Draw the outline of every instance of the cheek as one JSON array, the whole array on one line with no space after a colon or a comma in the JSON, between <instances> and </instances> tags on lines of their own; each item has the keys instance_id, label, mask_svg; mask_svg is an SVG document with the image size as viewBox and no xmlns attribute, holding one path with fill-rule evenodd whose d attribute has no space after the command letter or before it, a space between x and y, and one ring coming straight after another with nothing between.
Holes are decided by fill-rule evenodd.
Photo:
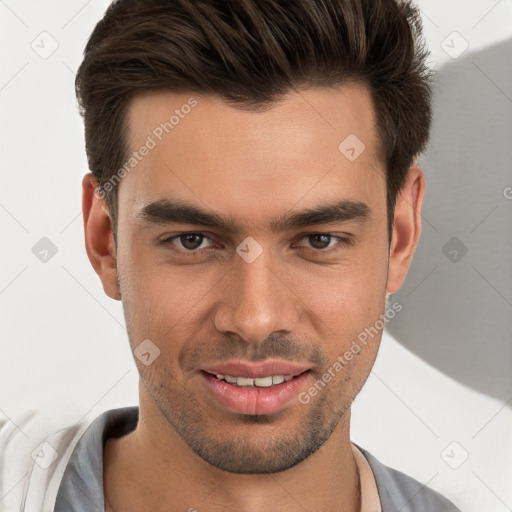
<instances>
[{"instance_id":1,"label":"cheek","mask_svg":"<svg viewBox=\"0 0 512 512\"><path fill-rule=\"evenodd\" d=\"M133 251L120 260L120 277L123 306L130 339L133 339L132 346L149 337L161 350L166 359L179 351L181 344L190 337L206 320L203 318L208 295L222 276L219 272L193 270L192 266L172 266L169 262L158 261L141 251Z\"/></svg>"},{"instance_id":2,"label":"cheek","mask_svg":"<svg viewBox=\"0 0 512 512\"><path fill-rule=\"evenodd\" d=\"M342 338L355 335L366 327L373 324L382 312L385 305L385 295L386 267L384 258L364 257L353 259L345 265L319 275L311 276L306 274L301 276L298 293L312 314L317 316L325 324L323 328L329 337L337 336Z\"/></svg>"}]
</instances>

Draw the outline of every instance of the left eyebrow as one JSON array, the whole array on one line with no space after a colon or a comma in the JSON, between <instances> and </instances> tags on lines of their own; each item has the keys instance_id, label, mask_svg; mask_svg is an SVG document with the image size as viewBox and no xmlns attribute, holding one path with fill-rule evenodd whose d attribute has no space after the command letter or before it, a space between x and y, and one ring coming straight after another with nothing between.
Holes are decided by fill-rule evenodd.
<instances>
[{"instance_id":1,"label":"left eyebrow","mask_svg":"<svg viewBox=\"0 0 512 512\"><path fill-rule=\"evenodd\" d=\"M229 233L238 234L242 232L242 227L234 222L231 218L217 213L205 210L195 205L182 201L166 199L161 199L145 205L135 216L144 224L164 224L173 223L190 224L218 229ZM268 225L270 231L274 233L291 229L321 224L342 223L353 221L364 222L371 218L371 210L367 204L361 201L344 199L338 201L320 205L297 212L287 213L276 219L271 220Z\"/></svg>"}]
</instances>

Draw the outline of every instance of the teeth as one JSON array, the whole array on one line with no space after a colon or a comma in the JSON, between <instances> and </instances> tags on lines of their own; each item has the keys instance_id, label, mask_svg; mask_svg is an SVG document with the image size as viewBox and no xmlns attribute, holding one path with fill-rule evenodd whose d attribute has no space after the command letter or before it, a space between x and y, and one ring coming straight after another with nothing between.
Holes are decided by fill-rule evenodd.
<instances>
[{"instance_id":1,"label":"teeth","mask_svg":"<svg viewBox=\"0 0 512 512\"><path fill-rule=\"evenodd\" d=\"M268 376L260 378L235 377L227 375L217 374L216 377L220 380L224 380L228 383L243 387L247 386L266 387L270 387L273 385L279 384L286 381L286 382L292 379L293 375L286 376L282 375Z\"/></svg>"},{"instance_id":2,"label":"teeth","mask_svg":"<svg viewBox=\"0 0 512 512\"><path fill-rule=\"evenodd\" d=\"M272 386L273 382L273 376L269 376L267 377L254 379L254 384L259 387L268 387Z\"/></svg>"},{"instance_id":3,"label":"teeth","mask_svg":"<svg viewBox=\"0 0 512 512\"><path fill-rule=\"evenodd\" d=\"M236 379L236 384L239 386L253 386L255 380L251 378L239 377L237 378Z\"/></svg>"}]
</instances>

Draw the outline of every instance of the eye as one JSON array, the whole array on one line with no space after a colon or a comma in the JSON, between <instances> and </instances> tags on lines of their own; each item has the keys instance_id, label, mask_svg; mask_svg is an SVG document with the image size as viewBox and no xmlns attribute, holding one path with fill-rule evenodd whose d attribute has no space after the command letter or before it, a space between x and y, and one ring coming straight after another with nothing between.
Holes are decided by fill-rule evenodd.
<instances>
[{"instance_id":1,"label":"eye","mask_svg":"<svg viewBox=\"0 0 512 512\"><path fill-rule=\"evenodd\" d=\"M309 241L309 248L312 248L318 251L330 252L337 249L330 249L327 251L325 249L337 245L341 247L349 246L353 244L352 240L348 238L339 237L328 233L316 233L312 234L309 234L302 237L301 240L305 240ZM305 246L303 245L299 243L299 246Z\"/></svg>"},{"instance_id":2,"label":"eye","mask_svg":"<svg viewBox=\"0 0 512 512\"><path fill-rule=\"evenodd\" d=\"M200 252L210 247L202 245L206 241L212 241L212 239L203 233L181 233L165 239L161 242L166 245L178 245L178 249L172 249L178 252Z\"/></svg>"}]
</instances>

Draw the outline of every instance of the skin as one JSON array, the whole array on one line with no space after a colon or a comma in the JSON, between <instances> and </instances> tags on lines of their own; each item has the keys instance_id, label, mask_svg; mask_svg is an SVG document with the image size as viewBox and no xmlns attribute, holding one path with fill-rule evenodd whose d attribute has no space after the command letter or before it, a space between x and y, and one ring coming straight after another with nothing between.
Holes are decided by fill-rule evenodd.
<instances>
[{"instance_id":1,"label":"skin","mask_svg":"<svg viewBox=\"0 0 512 512\"><path fill-rule=\"evenodd\" d=\"M396 203L392 244L387 240L384 168L377 154L376 120L370 93L360 84L337 89L317 89L290 93L284 101L261 113L232 109L219 99L195 94L152 93L137 97L129 107L130 147L136 150L162 121L193 96L199 103L120 183L117 251L113 240L112 223L104 201L93 194L97 184L90 173L83 178L83 210L87 253L108 297L122 301L132 350L148 338L160 349L160 356L147 367L135 358L140 375L140 420L135 432L106 442L104 456L104 484L107 509L126 512L203 510L218 511L358 511L360 506L357 473L350 442L350 405L369 375L379 347L382 330L306 405L294 400L280 411L266 415L233 413L217 404L205 386L197 366L237 357L250 360L266 358L304 362L312 366L308 386L321 377L349 347L358 334L374 324L385 311L385 295L401 288L421 233L420 215L425 185L423 173L416 165L410 168L406 184ZM185 200L201 208L228 216L241 227L237 234L190 224L142 225L136 214L149 202L164 198ZM362 200L372 211L368 220L316 225L273 232L268 229L269 220L338 199ZM192 255L177 239L166 245L158 242L182 232L205 233L212 239L199 239L200 248L214 248L201 255ZM353 132L367 147L355 161L350 161L337 149L340 142ZM235 250L250 235L264 250L256 260L247 264ZM332 234L324 249L315 244L314 233ZM353 245L338 246L336 236L352 235Z\"/></svg>"}]
</instances>

